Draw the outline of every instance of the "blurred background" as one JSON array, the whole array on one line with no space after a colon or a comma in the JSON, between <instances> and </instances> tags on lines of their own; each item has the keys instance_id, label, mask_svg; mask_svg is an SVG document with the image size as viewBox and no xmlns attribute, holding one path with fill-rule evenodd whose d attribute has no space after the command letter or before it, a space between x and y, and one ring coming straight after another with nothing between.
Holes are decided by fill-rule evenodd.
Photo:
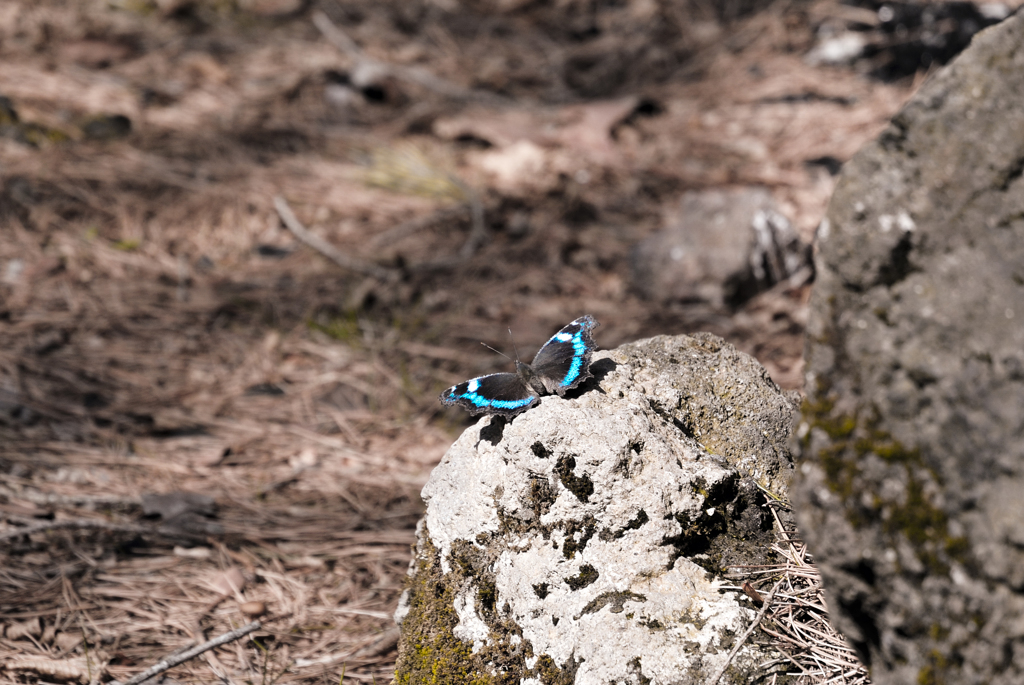
<instances>
[{"instance_id":1,"label":"blurred background","mask_svg":"<svg viewBox=\"0 0 1024 685\"><path fill-rule=\"evenodd\" d=\"M1020 3L733 0L8 0L0 5L0 606L0 658L19 683L56 678L54 662L79 671L69 680L125 679L173 651L260 617L264 630L173 670L178 682L322 682L391 680L397 636L391 617L402 587L426 477L470 417L436 402L441 389L473 376L512 368L479 342L510 352L509 327L525 360L559 327L585 313L599 319L595 338L603 349L646 336L711 330L760 360L782 388L799 389L811 245L842 164L879 131L926 77L967 45L975 32L1008 16Z\"/></svg>"}]
</instances>

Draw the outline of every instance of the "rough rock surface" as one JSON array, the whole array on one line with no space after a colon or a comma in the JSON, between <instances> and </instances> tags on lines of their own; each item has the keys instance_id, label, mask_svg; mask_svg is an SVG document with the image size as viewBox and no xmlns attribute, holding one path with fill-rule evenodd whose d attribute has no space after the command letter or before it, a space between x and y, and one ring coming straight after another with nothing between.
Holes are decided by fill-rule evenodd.
<instances>
[{"instance_id":1,"label":"rough rock surface","mask_svg":"<svg viewBox=\"0 0 1024 685\"><path fill-rule=\"evenodd\" d=\"M687 191L681 199L678 214L667 219L667 227L638 244L632 255L633 283L638 290L651 300L702 302L717 308L737 305L804 268L809 264L809 252L787 219L779 213L770 193L764 187Z\"/></svg>"},{"instance_id":2,"label":"rough rock surface","mask_svg":"<svg viewBox=\"0 0 1024 685\"><path fill-rule=\"evenodd\" d=\"M596 354L591 369L596 376L565 398L550 396L509 423L498 417L482 418L454 443L423 490L426 507L408 589L396 615L403 629L395 683L521 683L525 685L698 684L715 672L756 613L742 593L722 589L721 570L731 565L765 563L774 534L756 483L785 494L792 467L786 445L796 407L795 399L782 393L758 363L712 335L693 337L659 337ZM722 683L750 683L767 650L748 643L732 663Z\"/></svg>"},{"instance_id":3,"label":"rough rock surface","mask_svg":"<svg viewBox=\"0 0 1024 685\"><path fill-rule=\"evenodd\" d=\"M1024 176L1024 16L1019 15L978 34L967 52L925 84L884 133L846 165L819 234L818 278L812 298L808 337L807 401L799 431L801 461L794 496L800 526L820 567L836 625L857 648L877 685L896 683L1018 684L1024 681Z\"/></svg>"}]
</instances>

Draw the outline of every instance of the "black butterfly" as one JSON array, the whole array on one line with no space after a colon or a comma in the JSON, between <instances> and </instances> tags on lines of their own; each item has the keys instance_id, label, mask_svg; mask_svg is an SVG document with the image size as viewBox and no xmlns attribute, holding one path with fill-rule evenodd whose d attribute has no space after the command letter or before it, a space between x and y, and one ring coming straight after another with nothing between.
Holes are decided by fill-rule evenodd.
<instances>
[{"instance_id":1,"label":"black butterfly","mask_svg":"<svg viewBox=\"0 0 1024 685\"><path fill-rule=\"evenodd\" d=\"M460 404L472 414L487 413L512 417L534 404L541 395L556 393L562 395L592 375L589 370L592 354L596 347L591 335L592 329L599 325L593 317L588 315L578 318L564 327L547 341L529 365L516 360L516 373L499 373L471 379L448 389L439 397L442 403L447 405Z\"/></svg>"}]
</instances>

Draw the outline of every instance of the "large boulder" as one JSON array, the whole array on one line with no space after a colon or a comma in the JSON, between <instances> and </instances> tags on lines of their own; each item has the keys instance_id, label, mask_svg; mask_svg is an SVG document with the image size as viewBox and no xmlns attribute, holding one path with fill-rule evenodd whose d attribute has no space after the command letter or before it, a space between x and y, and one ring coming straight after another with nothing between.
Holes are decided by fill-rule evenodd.
<instances>
[{"instance_id":1,"label":"large boulder","mask_svg":"<svg viewBox=\"0 0 1024 685\"><path fill-rule=\"evenodd\" d=\"M408 588L396 614L402 633L395 683L495 683L603 685L610 683L703 683L723 665L733 644L756 613L743 593L723 588L722 570L731 565L766 563L774 536L758 485L785 495L792 467L786 445L796 407L795 399L782 393L757 362L712 335L660 337L595 354L591 369L595 377L564 398L549 396L510 422L498 417L483 417L455 442L422 490L426 506ZM747 643L731 664L722 683L751 683L760 664L773 656L766 647Z\"/></svg>"},{"instance_id":2,"label":"large boulder","mask_svg":"<svg viewBox=\"0 0 1024 685\"><path fill-rule=\"evenodd\" d=\"M970 48L951 65L931 78L877 139L846 164L819 235L818 279L812 296L807 348L807 400L798 434L801 455L794 495L800 527L822 573L834 623L858 650L876 685L941 683L1007 685L1024 683L1024 179L1024 17L1019 15L976 35Z\"/></svg>"}]
</instances>

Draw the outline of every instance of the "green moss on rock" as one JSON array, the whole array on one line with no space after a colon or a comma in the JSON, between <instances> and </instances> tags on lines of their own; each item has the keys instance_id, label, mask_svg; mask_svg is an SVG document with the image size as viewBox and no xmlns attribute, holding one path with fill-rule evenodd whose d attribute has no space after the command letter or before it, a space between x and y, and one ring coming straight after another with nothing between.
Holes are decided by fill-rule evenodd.
<instances>
[{"instance_id":1,"label":"green moss on rock","mask_svg":"<svg viewBox=\"0 0 1024 685\"><path fill-rule=\"evenodd\" d=\"M565 578L564 580L573 591L579 590L592 584L597 581L599 574L595 567L589 564L583 564L580 569L579 573L575 576Z\"/></svg>"},{"instance_id":2,"label":"green moss on rock","mask_svg":"<svg viewBox=\"0 0 1024 685\"><path fill-rule=\"evenodd\" d=\"M820 447L814 455L824 472L827 487L843 501L846 519L855 530L875 524L894 542L897 536L907 539L921 563L932 573L948 574L950 562L970 563L969 546L965 538L950 535L947 514L933 503L927 494L927 480L941 484L941 478L926 462L918 448L908 448L885 431L878 429L879 420L876 411L866 412L871 418L866 420L859 419L857 414L837 414L826 388L819 385L817 395L805 401L802 408L803 416L812 429L819 429L829 436L828 444ZM862 480L862 462L870 455L875 455L902 476L905 487L898 497L883 497L873 481ZM811 440L809 431L803 442L805 449L809 448Z\"/></svg>"},{"instance_id":3,"label":"green moss on rock","mask_svg":"<svg viewBox=\"0 0 1024 685\"><path fill-rule=\"evenodd\" d=\"M582 521L566 520L564 527L564 538L562 551L564 559L572 559L575 555L577 551L582 552L595 533L596 529L596 521L594 516L587 514Z\"/></svg>"},{"instance_id":4,"label":"green moss on rock","mask_svg":"<svg viewBox=\"0 0 1024 685\"><path fill-rule=\"evenodd\" d=\"M535 656L530 640L523 640L520 627L502 616L497 606L499 600L492 573L488 570L492 562L482 551L465 541L456 541L450 554L451 572L443 574L438 552L426 534L422 532L415 560L415 573L407 579L409 609L402 622L402 634L393 685L513 685L532 675L547 685L569 685L574 682L577 668L581 662L571 661L561 668L547 655L540 655L531 669L526 662ZM454 632L460 620L454 609L456 596L468 588L475 588L479 616L492 629L488 641L474 654L471 645L457 637ZM596 569L584 566L580 576ZM546 586L539 591L546 594Z\"/></svg>"},{"instance_id":5,"label":"green moss on rock","mask_svg":"<svg viewBox=\"0 0 1024 685\"><path fill-rule=\"evenodd\" d=\"M484 670L472 653L471 646L456 637L453 632L459 621L454 609L455 588L441 577L437 552L428 538L423 540L416 560L417 572L408 582L410 608L402 624L403 636L394 678L395 685L448 685L452 683L465 683L469 685L493 685L503 682Z\"/></svg>"},{"instance_id":6,"label":"green moss on rock","mask_svg":"<svg viewBox=\"0 0 1024 685\"><path fill-rule=\"evenodd\" d=\"M538 660L534 670L534 675L539 678L544 685L574 685L577 671L583 660L577 661L571 659L564 668L559 668L552 658L547 655L542 655Z\"/></svg>"},{"instance_id":7,"label":"green moss on rock","mask_svg":"<svg viewBox=\"0 0 1024 685\"><path fill-rule=\"evenodd\" d=\"M580 615L581 616L599 611L606 606L610 606L611 613L622 613L624 610L624 603L628 601L641 603L647 601L646 596L629 591L609 591L600 594L585 606Z\"/></svg>"},{"instance_id":8,"label":"green moss on rock","mask_svg":"<svg viewBox=\"0 0 1024 685\"><path fill-rule=\"evenodd\" d=\"M555 470L564 487L574 494L580 502L587 503L594 490L594 486L592 480L585 474L581 476L577 476L574 472L576 466L576 462L574 457L567 455L560 458L557 462Z\"/></svg>"},{"instance_id":9,"label":"green moss on rock","mask_svg":"<svg viewBox=\"0 0 1024 685\"><path fill-rule=\"evenodd\" d=\"M915 685L952 685L956 680L951 680L947 678L947 674L953 674L955 679L957 679L962 660L950 657L936 649L932 649L928 655L927 664L919 670Z\"/></svg>"}]
</instances>

